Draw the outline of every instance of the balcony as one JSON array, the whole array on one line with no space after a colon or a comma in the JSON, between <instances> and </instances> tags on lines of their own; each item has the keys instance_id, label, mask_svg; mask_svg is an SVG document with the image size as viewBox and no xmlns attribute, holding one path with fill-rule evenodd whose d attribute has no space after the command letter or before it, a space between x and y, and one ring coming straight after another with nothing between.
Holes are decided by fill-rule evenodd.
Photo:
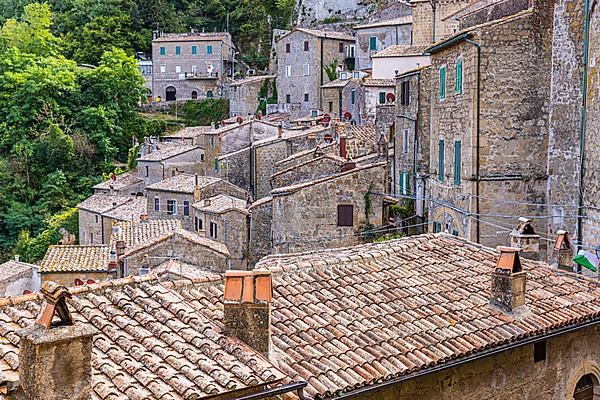
<instances>
[{"instance_id":1,"label":"balcony","mask_svg":"<svg viewBox=\"0 0 600 400\"><path fill-rule=\"evenodd\" d=\"M219 79L219 73L217 72L207 73L209 72L184 72L183 75L184 79L195 80L214 80Z\"/></svg>"}]
</instances>

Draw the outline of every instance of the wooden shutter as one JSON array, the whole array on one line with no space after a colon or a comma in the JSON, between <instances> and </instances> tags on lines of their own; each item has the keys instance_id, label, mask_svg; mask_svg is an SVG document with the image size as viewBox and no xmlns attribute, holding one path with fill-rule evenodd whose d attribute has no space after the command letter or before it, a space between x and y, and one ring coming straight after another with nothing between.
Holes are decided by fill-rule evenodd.
<instances>
[{"instance_id":1,"label":"wooden shutter","mask_svg":"<svg viewBox=\"0 0 600 400\"><path fill-rule=\"evenodd\" d=\"M338 218L337 225L340 226L353 226L353 205L339 205L337 206L338 210Z\"/></svg>"},{"instance_id":2,"label":"wooden shutter","mask_svg":"<svg viewBox=\"0 0 600 400\"><path fill-rule=\"evenodd\" d=\"M455 83L455 92L458 94L462 93L463 81L463 67L462 60L457 60L456 64Z\"/></svg>"},{"instance_id":3,"label":"wooden shutter","mask_svg":"<svg viewBox=\"0 0 600 400\"><path fill-rule=\"evenodd\" d=\"M461 168L462 162L461 157L462 159L461 153L462 149L461 148L461 140L456 140L454 146L454 184L458 186L461 182Z\"/></svg>"},{"instance_id":4,"label":"wooden shutter","mask_svg":"<svg viewBox=\"0 0 600 400\"><path fill-rule=\"evenodd\" d=\"M443 66L440 68L439 75L439 98L441 99L445 99L446 95L446 68L447 67Z\"/></svg>"},{"instance_id":5,"label":"wooden shutter","mask_svg":"<svg viewBox=\"0 0 600 400\"><path fill-rule=\"evenodd\" d=\"M444 139L440 139L439 141L438 148L438 177L439 181L444 181Z\"/></svg>"}]
</instances>

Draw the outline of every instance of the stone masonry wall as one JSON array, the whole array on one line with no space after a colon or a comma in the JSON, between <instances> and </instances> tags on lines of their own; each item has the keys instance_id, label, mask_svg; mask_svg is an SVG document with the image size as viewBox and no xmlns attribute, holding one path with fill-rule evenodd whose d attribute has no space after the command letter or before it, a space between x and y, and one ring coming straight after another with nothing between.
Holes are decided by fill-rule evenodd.
<instances>
[{"instance_id":1,"label":"stone masonry wall","mask_svg":"<svg viewBox=\"0 0 600 400\"><path fill-rule=\"evenodd\" d=\"M285 159L291 154L290 146L286 140L280 140L269 143L268 145L255 147L254 151L255 161L255 176L256 180L255 189L255 199L259 199L268 196L271 190L270 177L274 171L274 164L278 161Z\"/></svg>"},{"instance_id":2,"label":"stone masonry wall","mask_svg":"<svg viewBox=\"0 0 600 400\"><path fill-rule=\"evenodd\" d=\"M273 188L278 188L323 177L332 175L340 171L344 162L342 159L332 158L326 156L322 156L311 160L304 164L296 166L291 169L287 170L276 175L270 181Z\"/></svg>"},{"instance_id":3,"label":"stone masonry wall","mask_svg":"<svg viewBox=\"0 0 600 400\"><path fill-rule=\"evenodd\" d=\"M250 207L251 214L250 225L250 234L248 247L249 251L249 263L253 266L263 257L271 253L272 249L272 220L273 202L271 198L265 198Z\"/></svg>"}]
</instances>

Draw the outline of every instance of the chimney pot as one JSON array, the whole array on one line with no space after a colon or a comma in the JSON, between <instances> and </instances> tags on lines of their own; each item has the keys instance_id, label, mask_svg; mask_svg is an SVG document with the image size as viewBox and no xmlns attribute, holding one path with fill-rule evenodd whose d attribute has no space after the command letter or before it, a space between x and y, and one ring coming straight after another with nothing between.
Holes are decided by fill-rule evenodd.
<instances>
[{"instance_id":1,"label":"chimney pot","mask_svg":"<svg viewBox=\"0 0 600 400\"><path fill-rule=\"evenodd\" d=\"M522 268L519 256L519 248L499 246L497 249L500 253L496 267L492 273L491 278L491 296L490 303L508 312L510 312L525 304L526 278L526 273Z\"/></svg>"},{"instance_id":2,"label":"chimney pot","mask_svg":"<svg viewBox=\"0 0 600 400\"><path fill-rule=\"evenodd\" d=\"M570 240L568 231L564 230L559 230L556 232L557 236L554 245L551 258L551 266L565 271L573 272L573 249Z\"/></svg>"},{"instance_id":3,"label":"chimney pot","mask_svg":"<svg viewBox=\"0 0 600 400\"><path fill-rule=\"evenodd\" d=\"M20 261L20 256L19 254L15 254L14 259L17 263L18 262Z\"/></svg>"},{"instance_id":4,"label":"chimney pot","mask_svg":"<svg viewBox=\"0 0 600 400\"><path fill-rule=\"evenodd\" d=\"M144 214L140 214L140 222L142 223L146 223L148 221L149 217L147 213L142 213Z\"/></svg>"},{"instance_id":5,"label":"chimney pot","mask_svg":"<svg viewBox=\"0 0 600 400\"><path fill-rule=\"evenodd\" d=\"M281 124L278 127L278 138L280 138L281 140L283 133L283 128Z\"/></svg>"},{"instance_id":6,"label":"chimney pot","mask_svg":"<svg viewBox=\"0 0 600 400\"><path fill-rule=\"evenodd\" d=\"M538 260L540 259L540 236L536 234L535 230L530 219L521 217L519 219L519 224L513 229L509 235L510 239L510 243L512 247L522 248L521 255L522 256L529 259Z\"/></svg>"}]
</instances>

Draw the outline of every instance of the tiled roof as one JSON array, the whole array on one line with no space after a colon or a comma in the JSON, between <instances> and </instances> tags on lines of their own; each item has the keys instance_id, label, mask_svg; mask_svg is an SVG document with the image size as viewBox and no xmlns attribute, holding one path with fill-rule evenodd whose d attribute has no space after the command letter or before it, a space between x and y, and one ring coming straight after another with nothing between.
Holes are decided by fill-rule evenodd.
<instances>
[{"instance_id":1,"label":"tiled roof","mask_svg":"<svg viewBox=\"0 0 600 400\"><path fill-rule=\"evenodd\" d=\"M276 368L265 358L237 339L225 336L214 323L201 314L201 310L176 292L173 283L158 284L155 275L132 277L96 284L70 288L73 297L67 301L76 323L93 325L100 333L93 340L92 359L92 400L146 400L153 399L172 400L216 398L227 393L232 399L236 392L250 388L256 392L267 383L273 384L284 378L284 374ZM33 294L0 301L0 371L3 375L16 377L19 364L19 329L32 325L41 308L41 295ZM195 280L198 287L211 283L211 277ZM188 280L178 284L193 284Z\"/></svg>"},{"instance_id":2,"label":"tiled roof","mask_svg":"<svg viewBox=\"0 0 600 400\"><path fill-rule=\"evenodd\" d=\"M157 150L139 158L138 157L138 161L162 161L181 154L200 148L199 146L191 145L178 144L168 143L163 142L158 144Z\"/></svg>"},{"instance_id":3,"label":"tiled roof","mask_svg":"<svg viewBox=\"0 0 600 400\"><path fill-rule=\"evenodd\" d=\"M345 159L336 155L328 154L324 154L313 158L307 159L306 161L296 164L287 168L274 173L270 177L270 181L280 176L296 170L297 168L302 167L328 159L333 162L337 164L341 168L346 161Z\"/></svg>"},{"instance_id":4,"label":"tiled roof","mask_svg":"<svg viewBox=\"0 0 600 400\"><path fill-rule=\"evenodd\" d=\"M268 196L257 200L250 205L251 206L247 208L250 212L253 208L272 202L272 197Z\"/></svg>"},{"instance_id":5,"label":"tiled roof","mask_svg":"<svg viewBox=\"0 0 600 400\"><path fill-rule=\"evenodd\" d=\"M224 213L228 211L235 210L243 213L247 213L246 205L246 201L229 195L222 194L206 199L211 204L207 205L205 199L192 205L192 206L200 211L218 214Z\"/></svg>"},{"instance_id":6,"label":"tiled roof","mask_svg":"<svg viewBox=\"0 0 600 400\"><path fill-rule=\"evenodd\" d=\"M147 186L147 190L154 190L174 192L193 194L194 190L196 183L196 176L194 175L182 173ZM220 178L199 175L197 178L198 180L198 186L202 188L209 186L221 180Z\"/></svg>"},{"instance_id":7,"label":"tiled roof","mask_svg":"<svg viewBox=\"0 0 600 400\"><path fill-rule=\"evenodd\" d=\"M136 199L132 196L122 196L102 194L94 194L76 206L80 209L100 214L107 212L119 206Z\"/></svg>"},{"instance_id":8,"label":"tiled roof","mask_svg":"<svg viewBox=\"0 0 600 400\"><path fill-rule=\"evenodd\" d=\"M170 238L178 237L196 245L207 248L224 256L229 258L230 254L225 245L216 241L199 235L190 231L183 229L178 229L151 239L126 248L123 257L127 257L142 250L147 248L169 240Z\"/></svg>"},{"instance_id":9,"label":"tiled roof","mask_svg":"<svg viewBox=\"0 0 600 400\"><path fill-rule=\"evenodd\" d=\"M373 87L391 87L395 86L395 83L393 79L384 79L364 78L362 82L363 87L364 86Z\"/></svg>"},{"instance_id":10,"label":"tiled roof","mask_svg":"<svg viewBox=\"0 0 600 400\"><path fill-rule=\"evenodd\" d=\"M0 282L8 281L22 274L31 273L32 269L37 269L37 266L32 264L27 263L14 260L10 260L0 264Z\"/></svg>"},{"instance_id":11,"label":"tiled roof","mask_svg":"<svg viewBox=\"0 0 600 400\"><path fill-rule=\"evenodd\" d=\"M392 57L413 56L419 56L423 55L423 52L430 46L422 46L400 45L392 45L376 53L371 57L378 58Z\"/></svg>"},{"instance_id":12,"label":"tiled roof","mask_svg":"<svg viewBox=\"0 0 600 400\"><path fill-rule=\"evenodd\" d=\"M109 179L94 186L93 188L95 189L110 190L111 188L115 190L119 190L127 187L133 185L143 182L143 180L137 176L137 172L128 172L116 176L116 180Z\"/></svg>"},{"instance_id":13,"label":"tiled roof","mask_svg":"<svg viewBox=\"0 0 600 400\"><path fill-rule=\"evenodd\" d=\"M318 30L302 28L295 27L293 30L279 38L278 41L287 36L297 31L306 33L320 38L324 38L338 40L354 41L355 37L351 35L341 32L334 31Z\"/></svg>"},{"instance_id":14,"label":"tiled roof","mask_svg":"<svg viewBox=\"0 0 600 400\"><path fill-rule=\"evenodd\" d=\"M133 199L132 200L114 208L107 212L103 213L103 216L116 220L123 221L135 221L139 220L140 215L147 213L147 198L139 196Z\"/></svg>"},{"instance_id":15,"label":"tiled roof","mask_svg":"<svg viewBox=\"0 0 600 400\"><path fill-rule=\"evenodd\" d=\"M336 146L334 142L330 143L325 143L321 145L317 148L313 148L301 151L294 153L286 158L275 163L276 167L294 160L305 156L312 153L314 154L317 150L322 150L325 152L329 150L329 146L330 147Z\"/></svg>"},{"instance_id":16,"label":"tiled roof","mask_svg":"<svg viewBox=\"0 0 600 400\"><path fill-rule=\"evenodd\" d=\"M330 88L342 88L346 86L351 80L352 79L341 79L337 79L329 82L321 86L321 88L325 89Z\"/></svg>"},{"instance_id":17,"label":"tiled roof","mask_svg":"<svg viewBox=\"0 0 600 400\"><path fill-rule=\"evenodd\" d=\"M242 79L236 80L231 83L230 86L234 87L256 82L258 81L262 81L266 79L271 79L275 78L275 75L264 75L260 76L249 76Z\"/></svg>"},{"instance_id":18,"label":"tiled roof","mask_svg":"<svg viewBox=\"0 0 600 400\"><path fill-rule=\"evenodd\" d=\"M107 245L55 245L49 247L40 265L39 269L41 273L61 272L76 272L107 271L108 267L108 260L109 250Z\"/></svg>"},{"instance_id":19,"label":"tiled roof","mask_svg":"<svg viewBox=\"0 0 600 400\"><path fill-rule=\"evenodd\" d=\"M163 34L159 37L153 40L153 42L170 42L193 41L213 41L217 40L230 41L232 36L226 32L211 32L207 33L201 32L195 32L193 33L171 33Z\"/></svg>"},{"instance_id":20,"label":"tiled roof","mask_svg":"<svg viewBox=\"0 0 600 400\"><path fill-rule=\"evenodd\" d=\"M521 259L527 275L525 312L512 314L506 313L489 304L491 280L490 273L495 269L498 253L494 250L445 234L428 234L382 243L300 254L264 257L255 267L273 271L273 290L272 333L273 357L279 368L294 380L306 380L309 384L304 394L317 399L325 398L436 366L509 343L544 334L558 328L600 318L600 291L593 282L570 273L562 274L542 263ZM213 319L222 319L222 284L180 292L204 310L204 314Z\"/></svg>"},{"instance_id":21,"label":"tiled roof","mask_svg":"<svg viewBox=\"0 0 600 400\"><path fill-rule=\"evenodd\" d=\"M165 138L194 138L201 135L208 133L215 129L211 126L189 126L191 127L186 127L180 130L166 135Z\"/></svg>"},{"instance_id":22,"label":"tiled roof","mask_svg":"<svg viewBox=\"0 0 600 400\"><path fill-rule=\"evenodd\" d=\"M167 276L174 277L178 277L178 279L195 279L204 277L214 274L201 269L196 266L185 263L174 259L170 259L153 268L151 272L161 277Z\"/></svg>"},{"instance_id":23,"label":"tiled roof","mask_svg":"<svg viewBox=\"0 0 600 400\"><path fill-rule=\"evenodd\" d=\"M377 21L363 24L355 26L356 31L357 30L376 27L394 26L399 25L412 24L413 20L412 14L407 16L404 16L392 19L386 20Z\"/></svg>"},{"instance_id":24,"label":"tiled roof","mask_svg":"<svg viewBox=\"0 0 600 400\"><path fill-rule=\"evenodd\" d=\"M126 248L134 247L147 242L153 240L166 234L182 228L182 224L180 220L174 219L150 219L144 222L122 222L117 224L119 232L111 237L111 247L115 244L117 240L122 240L125 242Z\"/></svg>"}]
</instances>

